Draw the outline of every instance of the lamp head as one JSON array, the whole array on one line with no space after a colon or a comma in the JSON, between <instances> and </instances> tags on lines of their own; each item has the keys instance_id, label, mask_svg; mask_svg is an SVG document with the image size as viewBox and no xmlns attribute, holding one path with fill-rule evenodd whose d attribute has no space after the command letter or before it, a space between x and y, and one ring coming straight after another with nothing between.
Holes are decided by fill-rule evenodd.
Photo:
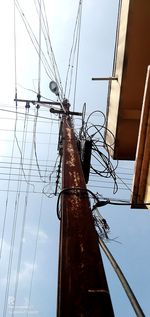
<instances>
[{"instance_id":1,"label":"lamp head","mask_svg":"<svg viewBox=\"0 0 150 317\"><path fill-rule=\"evenodd\" d=\"M49 87L52 92L57 96L59 96L59 91L57 83L54 81L52 81L49 83Z\"/></svg>"}]
</instances>

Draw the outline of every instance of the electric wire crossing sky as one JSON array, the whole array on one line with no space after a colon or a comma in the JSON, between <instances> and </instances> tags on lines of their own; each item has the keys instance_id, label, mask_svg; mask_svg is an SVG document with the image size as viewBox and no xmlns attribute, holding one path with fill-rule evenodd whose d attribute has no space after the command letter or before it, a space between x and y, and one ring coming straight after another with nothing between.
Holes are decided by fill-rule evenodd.
<instances>
[{"instance_id":1,"label":"electric wire crossing sky","mask_svg":"<svg viewBox=\"0 0 150 317\"><path fill-rule=\"evenodd\" d=\"M130 309L130 315L144 316L142 309L112 253L119 252L125 247L120 243L121 236L117 237L111 231L113 226L117 232L118 222L122 231L128 207L130 207L129 196L131 189L132 168L110 158L109 148L113 147L114 136L106 127L105 109L100 106L100 99L99 87L96 93L87 92L92 85L91 79L94 74L94 67L97 58L88 60L88 49L83 55L83 49L87 44L86 36L94 40L91 29L97 21L105 23L102 17L102 12L111 6L110 16L114 15L113 26L109 30L115 35L118 0L112 4L108 1L97 1L93 3L80 1L70 4L70 0L57 0L54 6L52 1L41 0L31 1L30 6L22 0L15 0L11 9L13 13L14 59L13 63L15 72L13 90L14 96L10 98L10 103L2 102L0 108L1 117L0 138L1 142L0 157L0 193L1 197L0 252L0 288L1 296L0 315L4 317L9 316L35 315L40 316L96 316L119 316L124 305L118 303L118 295L120 291L113 290L115 278L106 259L100 254L103 250L117 274L130 301L131 309L128 304L125 309ZM64 45L60 34L66 24L65 35L68 45ZM112 146L107 144L104 137L106 130L112 141ZM55 45L58 36L59 43L56 55L52 46L52 37ZM93 11L96 19L86 31L86 22L93 20ZM92 105L96 94L98 99L97 106ZM81 28L81 22L85 39L83 43ZM86 77L90 79L90 86L86 85ZM70 43L69 54L63 51L63 46L67 51ZM89 66L91 76L85 73ZM64 69L64 59L69 61ZM101 13L96 10L97 6L101 8ZM101 95L106 95L106 87ZM58 34L56 25L59 20ZM89 43L89 51L93 46ZM60 59L60 65L55 61ZM98 30L98 34L103 32ZM75 18L75 9L77 13Z\"/></svg>"}]
</instances>

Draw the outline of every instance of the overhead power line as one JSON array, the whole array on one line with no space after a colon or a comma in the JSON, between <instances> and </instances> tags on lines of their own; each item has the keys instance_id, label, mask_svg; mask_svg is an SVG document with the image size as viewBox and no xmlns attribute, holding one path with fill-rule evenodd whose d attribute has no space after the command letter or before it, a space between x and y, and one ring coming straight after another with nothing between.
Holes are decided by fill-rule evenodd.
<instances>
[{"instance_id":1,"label":"overhead power line","mask_svg":"<svg viewBox=\"0 0 150 317\"><path fill-rule=\"evenodd\" d=\"M38 116L38 118L47 119L45 120L53 121L57 121L57 122L60 120L53 118L54 119L50 118L41 116ZM35 115L29 114L28 112L28 114L17 111L17 114L24 116L27 115L29 117L35 117ZM15 111L4 109L1 108L0 111L11 113L16 114L16 111ZM12 117L11 120L13 119Z\"/></svg>"}]
</instances>

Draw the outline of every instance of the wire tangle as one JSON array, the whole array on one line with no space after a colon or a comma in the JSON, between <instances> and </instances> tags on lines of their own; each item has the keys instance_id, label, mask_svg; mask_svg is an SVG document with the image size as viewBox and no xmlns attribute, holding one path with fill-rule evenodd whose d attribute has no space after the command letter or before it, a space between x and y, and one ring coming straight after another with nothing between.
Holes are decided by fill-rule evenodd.
<instances>
[{"instance_id":1,"label":"wire tangle","mask_svg":"<svg viewBox=\"0 0 150 317\"><path fill-rule=\"evenodd\" d=\"M79 139L82 140L92 140L92 157L90 169L90 173L93 175L98 175L104 178L112 178L114 182L114 186L113 191L114 195L117 192L118 188L116 172L116 168L118 167L118 160L115 165L112 163L111 158L109 153L109 149L113 144L111 146L107 144L104 138L104 134L106 130L114 137L111 131L109 131L106 127L106 119L104 113L98 110L93 112L88 116L88 117L86 121L82 120L82 124L81 128L79 132ZM91 117L94 115L101 115L102 120L102 124L93 124L91 121ZM95 164L99 164L99 168L96 167Z\"/></svg>"},{"instance_id":2,"label":"wire tangle","mask_svg":"<svg viewBox=\"0 0 150 317\"><path fill-rule=\"evenodd\" d=\"M49 177L49 181L47 185L43 187L42 193L46 196L46 197L51 198L55 196L56 196L57 192L56 194L56 188L57 188L56 186L55 190L54 192L51 188L53 183L52 180L52 175L56 175L57 171L58 172L60 164L60 161L58 165L58 160L59 156L57 156L53 169L50 174ZM59 183L58 180L58 176L57 176L55 184L56 184L56 185L57 187Z\"/></svg>"},{"instance_id":3,"label":"wire tangle","mask_svg":"<svg viewBox=\"0 0 150 317\"><path fill-rule=\"evenodd\" d=\"M61 199L62 194L67 194L81 196L81 194L83 199L83 195L86 196L90 195L89 197L93 198L98 203L99 200L98 199L97 195L95 194L90 190L86 188L75 187L71 187L69 188L65 188L61 190L58 196L57 203L57 209L56 207L57 212L57 216L60 221L61 219L61 213L59 207L60 201L60 197Z\"/></svg>"},{"instance_id":4,"label":"wire tangle","mask_svg":"<svg viewBox=\"0 0 150 317\"><path fill-rule=\"evenodd\" d=\"M95 228L99 237L102 239L109 239L108 236L108 235L110 228L105 218L104 219L97 208L93 210L92 211L92 212Z\"/></svg>"}]
</instances>

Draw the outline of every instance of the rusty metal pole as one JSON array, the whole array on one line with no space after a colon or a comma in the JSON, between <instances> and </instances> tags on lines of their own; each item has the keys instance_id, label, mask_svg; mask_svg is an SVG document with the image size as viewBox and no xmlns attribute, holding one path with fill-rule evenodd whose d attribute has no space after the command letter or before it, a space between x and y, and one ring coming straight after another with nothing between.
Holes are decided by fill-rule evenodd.
<instances>
[{"instance_id":1,"label":"rusty metal pole","mask_svg":"<svg viewBox=\"0 0 150 317\"><path fill-rule=\"evenodd\" d=\"M61 203L61 218L60 241L59 267L58 284L58 296L57 317L110 317L114 316L110 297L98 243L97 236L95 230L85 183L79 156L71 118L65 114L62 120L63 167L62 170L62 187L63 189ZM77 188L79 189L75 191L68 188ZM80 192L79 188L85 189Z\"/></svg>"}]
</instances>

